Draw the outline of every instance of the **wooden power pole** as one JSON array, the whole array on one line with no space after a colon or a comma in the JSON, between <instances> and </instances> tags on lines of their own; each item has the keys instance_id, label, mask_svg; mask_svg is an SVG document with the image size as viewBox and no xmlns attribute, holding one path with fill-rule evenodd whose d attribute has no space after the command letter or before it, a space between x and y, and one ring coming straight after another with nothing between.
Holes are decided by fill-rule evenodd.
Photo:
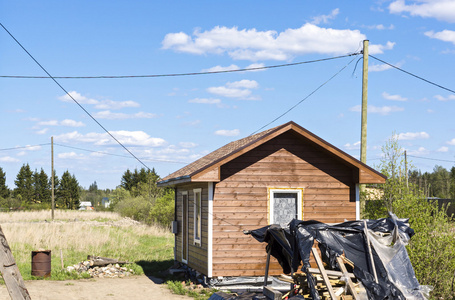
<instances>
[{"instance_id":1,"label":"wooden power pole","mask_svg":"<svg viewBox=\"0 0 455 300\"><path fill-rule=\"evenodd\" d=\"M53 135L51 138L51 190L52 208L52 220L54 220L54 210L55 206L54 191L54 159L53 140Z\"/></svg>"},{"instance_id":2,"label":"wooden power pole","mask_svg":"<svg viewBox=\"0 0 455 300\"><path fill-rule=\"evenodd\" d=\"M367 141L367 110L368 88L368 49L369 41L364 39L363 44L363 70L362 91L361 124L361 149L360 158L361 162L366 163Z\"/></svg>"}]
</instances>

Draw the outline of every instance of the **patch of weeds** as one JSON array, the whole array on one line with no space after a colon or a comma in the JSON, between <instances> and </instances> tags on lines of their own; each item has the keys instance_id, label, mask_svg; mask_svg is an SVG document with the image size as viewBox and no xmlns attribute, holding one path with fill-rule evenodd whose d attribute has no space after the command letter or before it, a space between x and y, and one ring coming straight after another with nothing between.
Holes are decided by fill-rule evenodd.
<instances>
[{"instance_id":1,"label":"patch of weeds","mask_svg":"<svg viewBox=\"0 0 455 300\"><path fill-rule=\"evenodd\" d=\"M193 284L189 279L187 282L181 281L170 280L166 282L169 289L175 294L182 295L186 295L191 297L197 300L206 300L210 298L217 290L215 289L211 289L202 287L202 285L198 284Z\"/></svg>"},{"instance_id":2,"label":"patch of weeds","mask_svg":"<svg viewBox=\"0 0 455 300\"><path fill-rule=\"evenodd\" d=\"M64 285L66 286L72 286L75 284L73 283L69 282Z\"/></svg>"}]
</instances>

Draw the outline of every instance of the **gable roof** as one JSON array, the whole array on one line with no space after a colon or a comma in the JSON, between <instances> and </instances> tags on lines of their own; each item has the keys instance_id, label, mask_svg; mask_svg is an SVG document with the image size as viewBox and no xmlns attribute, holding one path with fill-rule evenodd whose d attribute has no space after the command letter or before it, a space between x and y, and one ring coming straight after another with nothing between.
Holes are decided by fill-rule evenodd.
<instances>
[{"instance_id":1,"label":"gable roof","mask_svg":"<svg viewBox=\"0 0 455 300\"><path fill-rule=\"evenodd\" d=\"M256 147L287 131L292 130L298 133L303 137L322 147L347 163L359 169L359 183L384 183L387 177L346 153L313 134L294 122L289 122L261 132L232 142L212 152L188 165L165 177L157 185L162 186L173 185L186 182L198 182L211 181L215 182L219 181L219 167L228 162Z\"/></svg>"}]
</instances>

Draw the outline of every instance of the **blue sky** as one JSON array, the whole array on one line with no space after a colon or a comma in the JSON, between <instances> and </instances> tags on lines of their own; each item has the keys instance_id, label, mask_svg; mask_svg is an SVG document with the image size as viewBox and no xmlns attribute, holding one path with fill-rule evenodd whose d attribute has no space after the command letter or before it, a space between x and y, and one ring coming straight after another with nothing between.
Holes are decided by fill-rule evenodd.
<instances>
[{"instance_id":1,"label":"blue sky","mask_svg":"<svg viewBox=\"0 0 455 300\"><path fill-rule=\"evenodd\" d=\"M84 1L0 1L0 21L52 76L149 75L199 72L269 66L329 58L360 52L364 38L370 41L369 51L371 55L451 90L455 90L455 1L426 0L414 1ZM266 125L303 99L301 104L264 129L279 125L292 120L337 147L358 158L360 154L360 111L362 83L362 63L359 55L314 63L255 71L193 76L111 79L56 79L95 118L145 164L163 177L202 156L232 141L249 135ZM6 173L8 186L14 189L14 179L21 166L27 162L33 170L42 168L50 175L51 154L50 141L54 137L55 170L59 176L68 169L86 189L95 180L100 188L115 188L126 170L144 167L109 136L50 79L22 79L1 77L0 81L2 138L0 156L0 165ZM369 62L367 163L372 166L379 163L382 147L395 131L417 169L430 172L436 164L449 169L454 165L455 133L454 111L455 94L407 75L370 57ZM4 30L0 27L0 75L47 76Z\"/></svg>"}]
</instances>

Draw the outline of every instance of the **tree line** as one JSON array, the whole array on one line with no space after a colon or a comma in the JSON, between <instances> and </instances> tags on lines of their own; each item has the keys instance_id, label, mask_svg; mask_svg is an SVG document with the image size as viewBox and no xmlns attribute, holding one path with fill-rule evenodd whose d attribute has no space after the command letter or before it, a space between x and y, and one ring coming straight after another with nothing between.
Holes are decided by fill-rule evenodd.
<instances>
[{"instance_id":1,"label":"tree line","mask_svg":"<svg viewBox=\"0 0 455 300\"><path fill-rule=\"evenodd\" d=\"M26 208L50 208L52 200L52 179L41 167L40 171L36 170L32 171L28 163L22 166L16 176L14 189L9 189L6 184L6 174L0 166L0 207L9 209ZM79 208L81 192L81 189L75 176L66 170L60 178L54 173L54 192L55 204L57 208L75 209Z\"/></svg>"},{"instance_id":2,"label":"tree line","mask_svg":"<svg viewBox=\"0 0 455 300\"><path fill-rule=\"evenodd\" d=\"M55 207L59 209L78 209L81 202L89 202L98 210L109 210L118 212L122 215L148 224L155 223L165 226L169 226L174 217L174 189L156 187L160 178L154 169L141 168L140 170L126 170L120 180L120 184L113 190L108 189L104 190L98 189L96 181L86 189L80 186L75 176L66 170L60 178L54 173L54 189ZM6 174L0 166L0 208L4 210L19 209L50 209L52 200L51 176L47 175L43 169L32 171L29 164L24 164L20 169L14 182L16 187L10 190L6 184ZM107 198L111 204L107 207L102 206L102 198Z\"/></svg>"},{"instance_id":3,"label":"tree line","mask_svg":"<svg viewBox=\"0 0 455 300\"><path fill-rule=\"evenodd\" d=\"M455 167L451 167L450 171L441 166L437 165L433 169L433 173L427 172L422 173L420 170L413 170L409 172L409 182L413 183L413 185L423 192L426 197L436 197L444 199L455 199Z\"/></svg>"}]
</instances>

